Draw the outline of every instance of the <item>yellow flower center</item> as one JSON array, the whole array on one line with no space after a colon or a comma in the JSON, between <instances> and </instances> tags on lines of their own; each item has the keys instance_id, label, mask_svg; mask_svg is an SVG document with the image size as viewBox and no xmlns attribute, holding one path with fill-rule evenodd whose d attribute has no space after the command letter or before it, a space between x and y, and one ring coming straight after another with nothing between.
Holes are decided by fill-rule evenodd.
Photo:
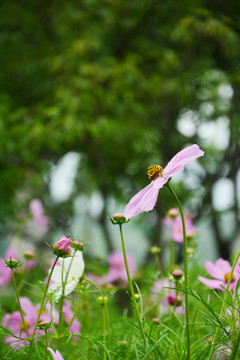
<instances>
[{"instance_id":1,"label":"yellow flower center","mask_svg":"<svg viewBox=\"0 0 240 360\"><path fill-rule=\"evenodd\" d=\"M72 280L75 280L76 279L75 276L72 276Z\"/></svg>"},{"instance_id":2,"label":"yellow flower center","mask_svg":"<svg viewBox=\"0 0 240 360\"><path fill-rule=\"evenodd\" d=\"M23 322L21 322L20 325L21 330L24 330L25 328ZM28 321L25 321L26 328L29 328L30 324Z\"/></svg>"},{"instance_id":3,"label":"yellow flower center","mask_svg":"<svg viewBox=\"0 0 240 360\"><path fill-rule=\"evenodd\" d=\"M152 165L148 167L147 176L148 174L149 180L150 178L153 182L154 181L158 178L163 176L164 175L163 168L159 165L155 165L157 164L153 165Z\"/></svg>"},{"instance_id":4,"label":"yellow flower center","mask_svg":"<svg viewBox=\"0 0 240 360\"><path fill-rule=\"evenodd\" d=\"M224 277L224 281L227 283L229 279L230 273L231 272L229 272L225 274ZM235 281L235 277L236 276L232 275L231 282Z\"/></svg>"}]
</instances>

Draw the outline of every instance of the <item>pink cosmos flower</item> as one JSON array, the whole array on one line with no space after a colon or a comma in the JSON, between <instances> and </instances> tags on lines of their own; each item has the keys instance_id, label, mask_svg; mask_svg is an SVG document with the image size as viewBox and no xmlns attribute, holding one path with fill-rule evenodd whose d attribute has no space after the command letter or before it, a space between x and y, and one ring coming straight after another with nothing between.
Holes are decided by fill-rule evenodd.
<instances>
[{"instance_id":1,"label":"pink cosmos flower","mask_svg":"<svg viewBox=\"0 0 240 360\"><path fill-rule=\"evenodd\" d=\"M15 337L20 337L24 339L27 338L27 334L24 328L20 311L16 311L11 314L7 313L2 320L2 326L10 330L14 335L9 335L5 337L5 343L9 343L11 347L17 350L18 349L29 344L28 340L21 340ZM37 318L40 305L34 306L28 298L24 297L20 297L20 301L22 309L24 314L24 318L27 329L30 337L32 335ZM45 308L40 317L39 321L46 321L51 322L50 309L50 304L48 303ZM52 311L53 315L53 319L54 323L58 319L57 310L53 307ZM44 334L45 331L37 330L36 335L38 336Z\"/></svg>"},{"instance_id":2,"label":"pink cosmos flower","mask_svg":"<svg viewBox=\"0 0 240 360\"><path fill-rule=\"evenodd\" d=\"M74 314L71 309L71 301L69 300L65 300L62 311L63 311L63 316L65 321L67 325L67 327L70 323L74 315ZM71 329L69 329L72 334L76 334L80 335L80 331L81 325L79 321L75 318L74 319L70 328Z\"/></svg>"},{"instance_id":3,"label":"pink cosmos flower","mask_svg":"<svg viewBox=\"0 0 240 360\"><path fill-rule=\"evenodd\" d=\"M172 228L172 237L173 241L180 243L183 243L183 230L181 217L179 217L175 219L171 219L167 217L164 217L163 221L165 225L166 225ZM191 238L195 235L196 231L195 227L193 225L192 220L189 215L185 215L184 218L185 219L186 233L187 238Z\"/></svg>"},{"instance_id":4,"label":"pink cosmos flower","mask_svg":"<svg viewBox=\"0 0 240 360\"><path fill-rule=\"evenodd\" d=\"M123 254L120 252L112 252L109 256L109 260L110 268L108 274L107 274L102 278L102 282L109 283L117 281L128 282L127 275L124 260ZM129 269L129 270L131 277L133 277L136 271L136 263L134 258L129 254L127 254L127 258Z\"/></svg>"},{"instance_id":5,"label":"pink cosmos flower","mask_svg":"<svg viewBox=\"0 0 240 360\"><path fill-rule=\"evenodd\" d=\"M29 205L30 211L32 213L35 224L44 232L46 232L48 229L49 218L44 215L44 211L43 206L41 200L37 199L32 199Z\"/></svg>"},{"instance_id":6,"label":"pink cosmos flower","mask_svg":"<svg viewBox=\"0 0 240 360\"><path fill-rule=\"evenodd\" d=\"M159 191L167 182L173 175L179 172L183 171L185 165L186 165L197 158L204 155L204 152L195 144L184 149L177 153L170 161L164 169L159 165L155 165L149 168L148 172L149 178L153 181L133 197L125 207L124 215L126 219L133 217L143 212L147 212L153 209L156 203Z\"/></svg>"},{"instance_id":7,"label":"pink cosmos flower","mask_svg":"<svg viewBox=\"0 0 240 360\"><path fill-rule=\"evenodd\" d=\"M4 258L4 259L0 259L0 286L2 286L8 284L11 280L12 276L11 274L11 270L8 266L7 268L4 260L10 260L10 257L17 260L17 255L14 249L12 248L8 248L6 251Z\"/></svg>"},{"instance_id":8,"label":"pink cosmos flower","mask_svg":"<svg viewBox=\"0 0 240 360\"><path fill-rule=\"evenodd\" d=\"M51 352L52 355L54 360L64 360L63 356L61 354L57 349L55 353L54 350L52 348L48 347L47 349Z\"/></svg>"},{"instance_id":9,"label":"pink cosmos flower","mask_svg":"<svg viewBox=\"0 0 240 360\"><path fill-rule=\"evenodd\" d=\"M221 287L221 285L225 287L227 286L227 284L231 270L231 266L229 262L221 258L219 258L214 265L211 261L206 261L204 265L207 271L214 279L210 279L200 276L198 278L200 281L211 289L217 289L223 291L225 290ZM237 264L237 265L234 270L229 289L233 289L236 287L238 279L239 279L240 271L240 264Z\"/></svg>"}]
</instances>

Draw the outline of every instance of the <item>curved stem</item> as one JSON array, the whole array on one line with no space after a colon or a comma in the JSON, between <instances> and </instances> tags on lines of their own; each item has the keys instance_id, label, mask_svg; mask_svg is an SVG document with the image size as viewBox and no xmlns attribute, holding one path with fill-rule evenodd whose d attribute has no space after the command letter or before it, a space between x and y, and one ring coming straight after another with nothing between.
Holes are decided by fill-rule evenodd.
<instances>
[{"instance_id":1,"label":"curved stem","mask_svg":"<svg viewBox=\"0 0 240 360\"><path fill-rule=\"evenodd\" d=\"M137 318L141 332L145 347L146 347L147 343L146 338L144 331L143 326L139 312L134 293L132 282L130 275L129 268L128 266L126 253L124 241L122 229L122 224L119 224L121 239L123 253L126 271L128 280L129 288L133 304Z\"/></svg>"},{"instance_id":2,"label":"curved stem","mask_svg":"<svg viewBox=\"0 0 240 360\"><path fill-rule=\"evenodd\" d=\"M180 211L182 221L183 233L183 243L184 263L184 275L185 295L185 307L186 325L186 329L187 349L187 359L189 360L190 358L190 332L189 313L189 309L188 288L188 270L187 249L187 244L186 229L184 215L182 207L180 202L176 194L169 183L169 181L166 185L176 200Z\"/></svg>"},{"instance_id":3,"label":"curved stem","mask_svg":"<svg viewBox=\"0 0 240 360\"><path fill-rule=\"evenodd\" d=\"M16 284L14 272L12 268L11 269L12 276L14 287L16 294L18 304L21 316L24 329L28 337L29 337L29 335L26 324L25 322L23 313L20 301L19 295Z\"/></svg>"},{"instance_id":4,"label":"curved stem","mask_svg":"<svg viewBox=\"0 0 240 360\"><path fill-rule=\"evenodd\" d=\"M106 323L108 339L108 345L110 348L110 331L109 316L107 304L108 303L104 302L104 310ZM92 281L86 278L85 279L86 281L96 288L101 296L104 297L104 295L102 291L99 286ZM104 332L105 334L105 331Z\"/></svg>"},{"instance_id":5,"label":"curved stem","mask_svg":"<svg viewBox=\"0 0 240 360\"><path fill-rule=\"evenodd\" d=\"M235 259L230 273L229 276L226 289L223 300L219 316L220 321L222 318L225 307L229 289L231 282L234 270L236 266L240 256L240 251L239 251ZM212 345L208 360L210 360L212 359L215 348L215 345L219 334L220 328L221 327L217 327L212 343ZM236 344L235 350L233 350L231 357L231 359L235 359L237 349L239 345L240 338L238 336L238 341ZM235 351L235 355L234 353Z\"/></svg>"},{"instance_id":6,"label":"curved stem","mask_svg":"<svg viewBox=\"0 0 240 360\"><path fill-rule=\"evenodd\" d=\"M48 278L47 282L43 296L40 306L37 318L35 324L34 328L30 342L29 353L29 359L31 359L32 355L32 347L34 339L38 324L42 311L44 304L44 303L46 296L50 281L53 271L57 262L59 258L58 255L55 260L49 275Z\"/></svg>"}]
</instances>

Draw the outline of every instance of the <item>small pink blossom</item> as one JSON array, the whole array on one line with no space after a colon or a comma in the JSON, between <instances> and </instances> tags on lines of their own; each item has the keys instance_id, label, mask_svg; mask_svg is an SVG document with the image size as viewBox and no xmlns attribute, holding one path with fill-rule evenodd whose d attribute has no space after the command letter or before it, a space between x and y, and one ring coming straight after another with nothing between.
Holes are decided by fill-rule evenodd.
<instances>
[{"instance_id":1,"label":"small pink blossom","mask_svg":"<svg viewBox=\"0 0 240 360\"><path fill-rule=\"evenodd\" d=\"M180 243L183 243L183 232L182 221L181 217L179 217L175 219L171 219L167 217L166 216L163 220L164 224L172 228L172 234L171 236L173 241ZM186 233L187 238L191 238L195 235L196 231L195 227L193 225L192 220L189 215L185 215L184 217L185 221Z\"/></svg>"},{"instance_id":2,"label":"small pink blossom","mask_svg":"<svg viewBox=\"0 0 240 360\"><path fill-rule=\"evenodd\" d=\"M217 289L223 291L225 290L220 286L226 287L232 267L228 261L221 258L219 258L214 265L211 261L206 261L204 265L206 269L210 276L211 276L215 279L210 279L200 276L198 278L200 281L211 289ZM232 289L236 288L237 282L239 278L240 272L240 266L238 263L234 270L229 289L231 290Z\"/></svg>"},{"instance_id":3,"label":"small pink blossom","mask_svg":"<svg viewBox=\"0 0 240 360\"><path fill-rule=\"evenodd\" d=\"M152 288L152 293L154 300L159 302L160 304L160 312L163 313L167 311L172 307L174 309L175 306L175 312L181 314L185 313L185 311L184 306L183 306L179 296L178 295L177 302L176 301L176 291L173 289L169 289L175 285L168 280L166 279L158 279L154 284ZM159 296L164 296L164 298L163 299L159 301Z\"/></svg>"},{"instance_id":4,"label":"small pink blossom","mask_svg":"<svg viewBox=\"0 0 240 360\"><path fill-rule=\"evenodd\" d=\"M128 282L127 275L124 260L123 254L120 252L112 252L109 256L109 262L110 266L109 271L102 279L103 282L108 283L114 282L117 281ZM129 254L127 254L127 258L130 275L132 278L135 274L136 270L136 263L134 258Z\"/></svg>"},{"instance_id":5,"label":"small pink blossom","mask_svg":"<svg viewBox=\"0 0 240 360\"><path fill-rule=\"evenodd\" d=\"M4 258L5 259L1 259L0 260L0 286L2 286L8 284L11 280L12 277L11 270L8 266L7 268L4 260L10 260L10 258L18 260L17 259L17 255L14 249L12 248L8 248L6 251Z\"/></svg>"},{"instance_id":6,"label":"small pink blossom","mask_svg":"<svg viewBox=\"0 0 240 360\"><path fill-rule=\"evenodd\" d=\"M43 231L46 232L48 229L49 218L44 215L44 211L41 200L37 199L32 199L29 205L30 211L32 213L35 224Z\"/></svg>"},{"instance_id":7,"label":"small pink blossom","mask_svg":"<svg viewBox=\"0 0 240 360\"><path fill-rule=\"evenodd\" d=\"M125 207L124 215L127 220L143 212L147 212L153 209L156 203L159 191L167 182L173 175L184 170L185 165L186 165L197 158L204 155L204 152L195 144L184 149L177 153L170 161L165 168L160 170L154 177L151 183L134 196Z\"/></svg>"},{"instance_id":8,"label":"small pink blossom","mask_svg":"<svg viewBox=\"0 0 240 360\"><path fill-rule=\"evenodd\" d=\"M67 256L71 254L72 248L70 244L71 240L71 238L67 238L64 234L58 241L59 242L55 242L53 246L55 254L59 256Z\"/></svg>"},{"instance_id":9,"label":"small pink blossom","mask_svg":"<svg viewBox=\"0 0 240 360\"><path fill-rule=\"evenodd\" d=\"M51 352L52 355L54 360L64 360L63 356L61 354L57 349L55 353L54 350L52 348L48 347L47 349Z\"/></svg>"}]
</instances>

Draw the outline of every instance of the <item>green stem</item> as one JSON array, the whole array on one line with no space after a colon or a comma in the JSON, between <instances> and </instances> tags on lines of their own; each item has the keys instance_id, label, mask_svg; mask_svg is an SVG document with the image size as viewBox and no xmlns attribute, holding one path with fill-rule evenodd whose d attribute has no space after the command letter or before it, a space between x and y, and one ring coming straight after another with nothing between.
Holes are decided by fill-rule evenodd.
<instances>
[{"instance_id":1,"label":"green stem","mask_svg":"<svg viewBox=\"0 0 240 360\"><path fill-rule=\"evenodd\" d=\"M239 332L236 343L234 344L234 348L233 348L230 360L234 360L236 358L237 352L240 342L240 334Z\"/></svg>"},{"instance_id":2,"label":"green stem","mask_svg":"<svg viewBox=\"0 0 240 360\"><path fill-rule=\"evenodd\" d=\"M28 337L30 337L28 332L27 327L25 322L23 313L20 301L19 295L16 284L14 272L12 268L11 269L12 276L14 287L16 294L18 304L21 316L24 329Z\"/></svg>"},{"instance_id":3,"label":"green stem","mask_svg":"<svg viewBox=\"0 0 240 360\"><path fill-rule=\"evenodd\" d=\"M169 272L171 273L173 269L174 257L174 252L173 245L174 247L173 240L171 237L170 242L170 249L169 253L170 251L169 258Z\"/></svg>"},{"instance_id":4,"label":"green stem","mask_svg":"<svg viewBox=\"0 0 240 360\"><path fill-rule=\"evenodd\" d=\"M59 258L58 255L55 260L49 275L48 278L47 282L43 296L40 306L37 318L35 324L34 328L30 342L29 353L29 359L33 358L32 357L32 348L34 339L38 324L41 314L44 304L44 303L46 296L50 281L53 271L57 262Z\"/></svg>"},{"instance_id":5,"label":"green stem","mask_svg":"<svg viewBox=\"0 0 240 360\"><path fill-rule=\"evenodd\" d=\"M121 239L123 253L126 271L128 280L129 288L131 295L132 301L135 311L139 325L144 343L144 344L146 348L147 343L146 338L144 331L143 326L139 312L134 293L132 282L130 275L129 268L128 266L126 253L124 241L122 229L122 224L119 224Z\"/></svg>"},{"instance_id":6,"label":"green stem","mask_svg":"<svg viewBox=\"0 0 240 360\"><path fill-rule=\"evenodd\" d=\"M110 331L109 316L107 304L108 303L104 302L104 310L106 323L107 331L108 341L107 339L108 343L108 347L110 347ZM86 281L96 288L101 296L104 297L104 295L102 291L99 286L92 281L86 278L85 279ZM104 332L105 334L105 330L104 328Z\"/></svg>"},{"instance_id":7,"label":"green stem","mask_svg":"<svg viewBox=\"0 0 240 360\"><path fill-rule=\"evenodd\" d=\"M166 185L176 200L180 211L182 221L183 231L183 243L184 263L184 270L185 300L185 309L186 329L187 349L187 359L189 360L190 358L190 332L189 313L189 309L188 288L188 270L187 249L187 244L186 229L184 215L182 207L180 202L176 194L172 188L169 182Z\"/></svg>"},{"instance_id":8,"label":"green stem","mask_svg":"<svg viewBox=\"0 0 240 360\"><path fill-rule=\"evenodd\" d=\"M48 348L47 350L48 346L48 338L47 329L45 330L46 340L46 347L45 360L47 360L48 356Z\"/></svg>"},{"instance_id":9,"label":"green stem","mask_svg":"<svg viewBox=\"0 0 240 360\"><path fill-rule=\"evenodd\" d=\"M222 318L225 307L229 289L231 282L234 270L236 266L240 256L240 251L239 251L235 259L230 273L229 276L222 304L219 316L220 321ZM215 350L215 346L217 339L219 335L220 327L217 327L212 343L212 345L208 360L211 360L213 356L213 354ZM235 351L233 349L231 360L235 358L237 349L238 348L240 339L239 339L238 343L236 343L237 346L235 347L236 349ZM233 353L235 352L235 354Z\"/></svg>"}]
</instances>

